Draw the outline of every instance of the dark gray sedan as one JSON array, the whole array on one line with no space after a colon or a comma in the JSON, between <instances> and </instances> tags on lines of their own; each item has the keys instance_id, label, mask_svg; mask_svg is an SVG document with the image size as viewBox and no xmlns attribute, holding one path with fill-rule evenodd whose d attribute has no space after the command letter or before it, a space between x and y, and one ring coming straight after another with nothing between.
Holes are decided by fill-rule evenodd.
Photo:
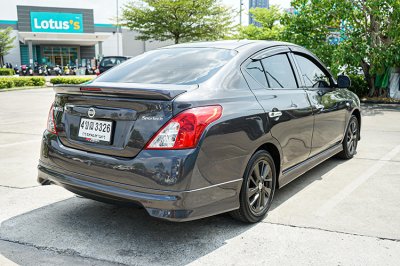
<instances>
[{"instance_id":1,"label":"dark gray sedan","mask_svg":"<svg viewBox=\"0 0 400 266\"><path fill-rule=\"evenodd\" d=\"M140 204L151 216L174 221L186 221L226 212L245 222L258 222L264 217L270 207L276 189L284 186L313 167L334 155L350 160L356 152L357 143L360 138L360 102L356 95L349 91L350 81L347 76L340 76L335 80L319 59L304 48L288 43L261 41L223 41L175 45L149 52L126 61L103 74L93 81L83 85L55 86L56 96L49 113L47 129L43 134L38 180L42 184L56 184L85 197L108 202Z\"/></svg>"}]
</instances>

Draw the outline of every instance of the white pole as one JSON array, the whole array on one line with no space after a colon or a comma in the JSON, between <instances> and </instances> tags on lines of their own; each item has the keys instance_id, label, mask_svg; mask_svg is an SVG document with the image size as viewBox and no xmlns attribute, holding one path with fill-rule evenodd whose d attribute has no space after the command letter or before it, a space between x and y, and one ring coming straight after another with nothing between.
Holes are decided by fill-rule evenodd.
<instances>
[{"instance_id":1,"label":"white pole","mask_svg":"<svg viewBox=\"0 0 400 266\"><path fill-rule=\"evenodd\" d=\"M120 44L119 37L119 27L120 29L119 22L119 2L120 1L116 0L116 8L117 24L117 54L119 57L120 53L120 47L119 42Z\"/></svg>"},{"instance_id":2,"label":"white pole","mask_svg":"<svg viewBox=\"0 0 400 266\"><path fill-rule=\"evenodd\" d=\"M243 2L242 1L244 0L240 0L240 26L242 26L242 8Z\"/></svg>"}]
</instances>

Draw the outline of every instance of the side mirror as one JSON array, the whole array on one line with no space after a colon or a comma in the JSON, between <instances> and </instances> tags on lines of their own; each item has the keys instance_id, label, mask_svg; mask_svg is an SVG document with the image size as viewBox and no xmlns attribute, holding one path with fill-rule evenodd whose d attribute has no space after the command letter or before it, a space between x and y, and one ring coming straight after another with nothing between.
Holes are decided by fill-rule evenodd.
<instances>
[{"instance_id":1,"label":"side mirror","mask_svg":"<svg viewBox=\"0 0 400 266\"><path fill-rule=\"evenodd\" d=\"M337 87L340 88L349 88L351 86L351 82L350 78L346 75L339 75L337 79Z\"/></svg>"}]
</instances>

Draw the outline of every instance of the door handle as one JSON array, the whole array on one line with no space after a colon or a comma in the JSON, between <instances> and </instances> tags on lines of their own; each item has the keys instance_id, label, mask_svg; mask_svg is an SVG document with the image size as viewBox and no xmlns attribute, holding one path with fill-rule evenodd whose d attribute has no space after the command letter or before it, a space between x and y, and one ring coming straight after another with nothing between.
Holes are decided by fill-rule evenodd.
<instances>
[{"instance_id":1,"label":"door handle","mask_svg":"<svg viewBox=\"0 0 400 266\"><path fill-rule=\"evenodd\" d=\"M280 111L271 111L273 112L269 112L268 114L270 118L274 118L278 119L281 115L282 117L282 112Z\"/></svg>"}]
</instances>

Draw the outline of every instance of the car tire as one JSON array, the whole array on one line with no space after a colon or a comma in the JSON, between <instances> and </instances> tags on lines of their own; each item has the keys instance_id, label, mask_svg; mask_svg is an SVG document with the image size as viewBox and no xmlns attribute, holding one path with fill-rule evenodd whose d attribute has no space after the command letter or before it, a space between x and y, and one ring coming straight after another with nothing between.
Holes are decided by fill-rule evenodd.
<instances>
[{"instance_id":1,"label":"car tire","mask_svg":"<svg viewBox=\"0 0 400 266\"><path fill-rule=\"evenodd\" d=\"M232 217L240 221L247 223L255 223L261 221L265 216L271 205L275 190L276 184L276 170L273 158L271 156L266 150L259 150L250 159L245 172L239 198L240 208L231 212Z\"/></svg>"},{"instance_id":2,"label":"car tire","mask_svg":"<svg viewBox=\"0 0 400 266\"><path fill-rule=\"evenodd\" d=\"M359 138L359 126L358 119L353 115L352 115L349 121L342 144L343 148L343 150L337 155L339 158L347 160L353 158L353 157L356 153L357 146Z\"/></svg>"}]
</instances>

